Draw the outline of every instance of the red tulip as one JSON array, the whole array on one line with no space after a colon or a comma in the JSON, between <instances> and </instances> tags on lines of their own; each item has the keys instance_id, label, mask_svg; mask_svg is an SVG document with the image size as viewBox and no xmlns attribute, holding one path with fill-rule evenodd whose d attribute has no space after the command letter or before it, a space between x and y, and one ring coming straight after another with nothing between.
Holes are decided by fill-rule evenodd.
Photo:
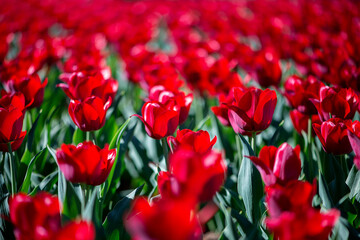
<instances>
[{"instance_id":1,"label":"red tulip","mask_svg":"<svg viewBox=\"0 0 360 240\"><path fill-rule=\"evenodd\" d=\"M260 150L259 157L249 157L252 161L259 171L265 184L269 186L277 183L283 185L292 180L296 180L299 178L301 171L300 148L301 147L297 146L293 149L288 143L282 143L279 148L272 146L265 146Z\"/></svg>"},{"instance_id":2,"label":"red tulip","mask_svg":"<svg viewBox=\"0 0 360 240\"><path fill-rule=\"evenodd\" d=\"M211 107L211 109L222 125L230 127L231 126L228 113L228 107L225 105L220 103L232 104L233 100L234 100L233 93L233 88L228 94L227 96L223 94L220 94L219 97L219 103L222 105L218 106L215 106Z\"/></svg>"},{"instance_id":3,"label":"red tulip","mask_svg":"<svg viewBox=\"0 0 360 240\"><path fill-rule=\"evenodd\" d=\"M311 100L317 109L321 120L324 121L328 120L333 117L333 118L352 119L357 111L359 100L357 94L351 89L332 87L325 86L320 89L320 100L315 100L317 99Z\"/></svg>"},{"instance_id":4,"label":"red tulip","mask_svg":"<svg viewBox=\"0 0 360 240\"><path fill-rule=\"evenodd\" d=\"M309 115L304 114L297 110L293 110L291 111L290 112L290 117L292 121L294 127L297 132L301 135L303 131L306 133L308 132ZM321 122L319 117L316 113L315 115L311 115L311 122L314 123L321 124ZM312 135L313 137L315 133L314 131L312 127Z\"/></svg>"},{"instance_id":5,"label":"red tulip","mask_svg":"<svg viewBox=\"0 0 360 240\"><path fill-rule=\"evenodd\" d=\"M179 107L170 100L167 104L163 104L155 101L149 101L144 104L142 108L142 117L136 114L132 115L137 117L144 123L147 134L151 137L155 139L160 139L172 135L178 126L179 122Z\"/></svg>"},{"instance_id":6,"label":"red tulip","mask_svg":"<svg viewBox=\"0 0 360 240\"><path fill-rule=\"evenodd\" d=\"M293 75L287 79L284 85L285 90L284 95L290 103L291 107L296 109L300 112L304 114L309 115L317 114L317 111L310 99L320 99L320 93L319 95L320 88L325 85L322 82L311 76L304 80L297 76Z\"/></svg>"},{"instance_id":7,"label":"red tulip","mask_svg":"<svg viewBox=\"0 0 360 240\"><path fill-rule=\"evenodd\" d=\"M24 77L15 77L8 82L9 89L13 92L17 92L18 91L22 93L25 97L25 104L30 106L28 107L30 108L38 107L42 104L43 100L45 87L47 84L47 80L46 78L42 84L41 81L38 75L34 74L35 75L31 75Z\"/></svg>"},{"instance_id":8,"label":"red tulip","mask_svg":"<svg viewBox=\"0 0 360 240\"><path fill-rule=\"evenodd\" d=\"M178 91L172 91L166 90L165 86L160 85L158 85L151 88L149 94L149 100L152 101L157 101L165 105L172 101L173 103L179 107L179 125L185 122L188 116L191 105L193 100L193 96L191 93L187 95L186 96L184 92Z\"/></svg>"},{"instance_id":9,"label":"red tulip","mask_svg":"<svg viewBox=\"0 0 360 240\"><path fill-rule=\"evenodd\" d=\"M352 129L349 129L348 132L348 136L350 144L355 154L354 161L355 166L360 170L360 122L358 121L354 121L352 125Z\"/></svg>"},{"instance_id":10,"label":"red tulip","mask_svg":"<svg viewBox=\"0 0 360 240\"><path fill-rule=\"evenodd\" d=\"M54 236L56 240L94 240L95 238L95 229L94 225L90 222L82 221L76 222L78 221L72 221L66 225Z\"/></svg>"},{"instance_id":11,"label":"red tulip","mask_svg":"<svg viewBox=\"0 0 360 240\"><path fill-rule=\"evenodd\" d=\"M326 152L331 153L335 155L340 155L350 153L352 150L348 137L347 130L351 128L351 124L352 124L351 120L344 120L337 118L333 118L326 121L321 124L313 123L313 128L320 141L322 144L323 148Z\"/></svg>"},{"instance_id":12,"label":"red tulip","mask_svg":"<svg viewBox=\"0 0 360 240\"><path fill-rule=\"evenodd\" d=\"M9 152L8 145L10 142L11 146L11 150L13 151L17 150L20 146L27 132L22 130L24 115L23 113L25 105L25 101L23 95L18 93L10 95L8 94L3 95L0 101L0 151L5 152ZM4 92L1 93L4 94Z\"/></svg>"},{"instance_id":13,"label":"red tulip","mask_svg":"<svg viewBox=\"0 0 360 240\"><path fill-rule=\"evenodd\" d=\"M77 146L71 145L62 144L61 148L57 150L56 155L58 164L60 169L63 173L66 179L71 182L78 183L83 183L94 186L101 184L105 181L109 174L114 162L116 154L116 150L109 150L107 144L104 149L100 149L100 148L89 141L78 144Z\"/></svg>"},{"instance_id":14,"label":"red tulip","mask_svg":"<svg viewBox=\"0 0 360 240\"><path fill-rule=\"evenodd\" d=\"M110 97L105 103L101 98L94 96L86 98L83 102L76 100L71 100L69 107L69 114L75 125L79 127L83 131L94 131L99 129L103 127L105 123L106 113L111 104L112 100Z\"/></svg>"},{"instance_id":15,"label":"red tulip","mask_svg":"<svg viewBox=\"0 0 360 240\"><path fill-rule=\"evenodd\" d=\"M202 154L193 151L191 148L185 146L175 151L169 158L170 165L169 169L171 174L178 183L180 188L178 191L183 195L187 195L188 194L196 197L202 202L210 200L220 188L224 181L227 168L221 153L212 150L206 153ZM176 193L168 193L168 195L179 195ZM172 186L170 189L174 189Z\"/></svg>"},{"instance_id":16,"label":"red tulip","mask_svg":"<svg viewBox=\"0 0 360 240\"><path fill-rule=\"evenodd\" d=\"M184 129L182 130L177 130L177 132L176 137L171 137L173 136L168 137L167 141L169 146L173 151L182 146L188 146L192 148L195 152L201 153L205 153L211 150L214 145L215 144L217 139L216 135L211 141L209 133L206 131L200 130L196 132L194 132L188 129Z\"/></svg>"},{"instance_id":17,"label":"red tulip","mask_svg":"<svg viewBox=\"0 0 360 240\"><path fill-rule=\"evenodd\" d=\"M266 201L269 209L269 216L265 221L266 225L274 234L277 239L291 240L316 239L321 239L326 240L331 232L340 215L340 211L333 209L325 213L321 213L319 210L312 207L312 201L313 197L316 193L316 186L306 182L297 181L293 181L284 186L275 185L266 189L267 193Z\"/></svg>"},{"instance_id":18,"label":"red tulip","mask_svg":"<svg viewBox=\"0 0 360 240\"><path fill-rule=\"evenodd\" d=\"M134 203L132 210L126 218L125 225L132 238L142 240L148 239L165 240L171 239L174 240L201 240L201 228L194 210L194 201L185 199L177 200L165 200L161 199L150 204L145 198L137 198Z\"/></svg>"},{"instance_id":19,"label":"red tulip","mask_svg":"<svg viewBox=\"0 0 360 240\"><path fill-rule=\"evenodd\" d=\"M63 74L59 77L65 82L57 85L62 88L68 97L74 100L84 100L89 97L96 96L106 101L110 98L113 99L115 98L115 95L118 89L118 82L113 79L104 79L103 75L99 73L91 74L84 72L76 72L69 74Z\"/></svg>"},{"instance_id":20,"label":"red tulip","mask_svg":"<svg viewBox=\"0 0 360 240\"><path fill-rule=\"evenodd\" d=\"M17 239L37 239L46 240L51 238L61 227L60 204L57 197L44 192L42 192L33 197L20 193L9 199L9 208L11 221L14 226L14 234Z\"/></svg>"},{"instance_id":21,"label":"red tulip","mask_svg":"<svg viewBox=\"0 0 360 240\"><path fill-rule=\"evenodd\" d=\"M228 114L231 125L235 132L241 134L250 135L254 132L258 133L268 128L272 120L273 115L276 105L277 101L277 97L275 91L268 89L263 90L255 88L245 89L238 88L234 88L234 100L232 104L225 104L229 110Z\"/></svg>"}]
</instances>

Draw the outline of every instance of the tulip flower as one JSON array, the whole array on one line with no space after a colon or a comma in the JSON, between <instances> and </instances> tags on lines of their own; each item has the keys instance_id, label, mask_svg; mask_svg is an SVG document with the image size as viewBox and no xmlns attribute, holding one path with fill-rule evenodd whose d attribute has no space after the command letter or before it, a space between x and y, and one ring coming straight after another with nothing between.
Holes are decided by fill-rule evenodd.
<instances>
[{"instance_id":1,"label":"tulip flower","mask_svg":"<svg viewBox=\"0 0 360 240\"><path fill-rule=\"evenodd\" d=\"M224 103L224 105L228 107L229 111L228 112L229 118L231 125L235 132L241 134L246 135L250 135L254 132L255 133L259 133L268 128L272 120L273 115L276 105L277 101L277 97L275 91L268 89L263 90L255 88L244 89L238 88L234 88L234 100L232 104L228 104Z\"/></svg>"},{"instance_id":2,"label":"tulip flower","mask_svg":"<svg viewBox=\"0 0 360 240\"><path fill-rule=\"evenodd\" d=\"M165 105L172 101L173 103L179 107L179 125L185 122L188 116L189 112L193 99L193 95L191 94L185 95L185 93L180 91L172 91L166 90L166 88L165 87L161 85L157 85L150 89L149 96L149 100L152 101L157 101Z\"/></svg>"},{"instance_id":3,"label":"tulip flower","mask_svg":"<svg viewBox=\"0 0 360 240\"><path fill-rule=\"evenodd\" d=\"M47 79L45 79L41 84L41 81L38 75L34 74L35 75L31 75L24 77L15 77L12 79L7 83L11 92L16 92L18 91L22 93L25 97L25 104L30 108L38 107L42 104L43 100L45 87L47 84Z\"/></svg>"},{"instance_id":4,"label":"tulip flower","mask_svg":"<svg viewBox=\"0 0 360 240\"><path fill-rule=\"evenodd\" d=\"M292 180L296 180L299 178L301 171L300 148L301 147L297 146L293 149L288 143L282 143L279 148L272 146L265 146L260 150L259 157L249 157L252 161L259 171L266 186L272 185L276 183L283 185Z\"/></svg>"},{"instance_id":5,"label":"tulip flower","mask_svg":"<svg viewBox=\"0 0 360 240\"><path fill-rule=\"evenodd\" d=\"M17 150L20 146L27 132L22 130L24 115L23 113L25 105L25 101L22 94L15 94L9 95L2 92L3 96L0 100L0 151L4 152L8 152L10 149L8 149L8 144L11 144L11 149L13 151Z\"/></svg>"},{"instance_id":6,"label":"tulip flower","mask_svg":"<svg viewBox=\"0 0 360 240\"><path fill-rule=\"evenodd\" d=\"M309 115L317 114L317 110L311 101L311 99L319 99L320 97L319 92L321 87L325 86L322 82L311 76L304 80L297 76L293 75L288 78L285 83L284 86L285 91L284 94L292 108L293 108L304 114Z\"/></svg>"},{"instance_id":7,"label":"tulip flower","mask_svg":"<svg viewBox=\"0 0 360 240\"><path fill-rule=\"evenodd\" d=\"M178 126L179 124L179 106L173 103L173 101L169 101L166 105L155 101L149 101L144 104L142 108L142 116L136 114L132 115L137 117L144 123L147 134L151 137L155 139L160 139L172 135Z\"/></svg>"},{"instance_id":8,"label":"tulip flower","mask_svg":"<svg viewBox=\"0 0 360 240\"><path fill-rule=\"evenodd\" d=\"M174 151L178 148L182 146L188 146L192 148L196 152L201 153L205 153L211 150L214 145L215 144L217 140L216 135L211 141L209 133L206 131L200 130L196 132L194 132L188 129L185 129L181 130L177 130L176 138L171 136L167 139L169 147Z\"/></svg>"},{"instance_id":9,"label":"tulip flower","mask_svg":"<svg viewBox=\"0 0 360 240\"><path fill-rule=\"evenodd\" d=\"M351 89L332 87L325 86L320 89L320 100L313 99L312 101L318 111L319 116L322 121L326 121L332 118L352 119L357 111L359 100L357 94Z\"/></svg>"},{"instance_id":10,"label":"tulip flower","mask_svg":"<svg viewBox=\"0 0 360 240\"><path fill-rule=\"evenodd\" d=\"M103 75L99 73L94 74L90 74L85 72L75 72L70 74L62 74L60 77L61 80L65 82L65 83L58 84L58 87L62 88L63 90L70 99L77 100L84 100L89 97L96 96L106 101L110 98L113 99L115 98L115 95L118 89L118 82L113 79L104 79Z\"/></svg>"},{"instance_id":11,"label":"tulip flower","mask_svg":"<svg viewBox=\"0 0 360 240\"><path fill-rule=\"evenodd\" d=\"M321 122L319 117L317 114L311 115L309 118L309 115L304 114L297 110L294 110L290 111L290 117L292 121L294 127L297 132L301 135L303 131L307 134L308 130L309 119L311 116L311 122L314 123L321 124ZM312 127L311 126L312 131L312 135L313 137L315 133Z\"/></svg>"},{"instance_id":12,"label":"tulip flower","mask_svg":"<svg viewBox=\"0 0 360 240\"><path fill-rule=\"evenodd\" d=\"M60 231L56 233L54 237L55 240L67 240L71 239L76 240L94 240L95 238L95 229L94 225L90 222L87 222L83 220L81 221L73 221L65 225Z\"/></svg>"},{"instance_id":13,"label":"tulip flower","mask_svg":"<svg viewBox=\"0 0 360 240\"><path fill-rule=\"evenodd\" d=\"M83 183L94 186L102 184L105 181L109 174L114 162L116 154L116 150L109 150L107 144L104 149L101 149L90 141L88 142L79 143L76 147L75 145L70 145L62 144L61 148L57 150L56 155L58 164L60 169L63 173L66 179L71 182L76 183Z\"/></svg>"},{"instance_id":14,"label":"tulip flower","mask_svg":"<svg viewBox=\"0 0 360 240\"><path fill-rule=\"evenodd\" d=\"M166 240L170 239L175 240L201 240L202 231L194 209L194 203L192 199L170 200L166 200L160 199L159 201L155 201L150 204L145 198L137 198L134 203L131 211L126 218L125 225L133 239L147 239Z\"/></svg>"},{"instance_id":15,"label":"tulip flower","mask_svg":"<svg viewBox=\"0 0 360 240\"><path fill-rule=\"evenodd\" d=\"M312 207L312 199L316 192L316 187L306 182L294 181L284 187L282 186L276 186L268 188L266 200L269 211L269 217L265 219L266 226L273 232L276 239L292 240L313 239L328 239L332 229L335 225L340 216L340 212L336 209L332 209L327 212L320 212L319 210Z\"/></svg>"},{"instance_id":16,"label":"tulip flower","mask_svg":"<svg viewBox=\"0 0 360 240\"><path fill-rule=\"evenodd\" d=\"M233 89L227 94L229 95L220 94L218 98L219 98L219 102L221 105L219 106L215 106L211 107L211 109L222 125L230 127L231 126L228 113L228 107L223 104L221 104L222 103L231 104L233 101Z\"/></svg>"},{"instance_id":17,"label":"tulip flower","mask_svg":"<svg viewBox=\"0 0 360 240\"><path fill-rule=\"evenodd\" d=\"M360 169L360 122L358 121L354 121L352 125L352 129L349 129L348 132L348 136L350 144L355 154L354 161L355 166L359 169Z\"/></svg>"},{"instance_id":18,"label":"tulip flower","mask_svg":"<svg viewBox=\"0 0 360 240\"><path fill-rule=\"evenodd\" d=\"M60 205L58 198L47 193L41 192L33 197L20 193L9 199L9 208L11 221L14 226L14 234L17 239L43 239L41 240L49 239L61 228Z\"/></svg>"},{"instance_id":19,"label":"tulip flower","mask_svg":"<svg viewBox=\"0 0 360 240\"><path fill-rule=\"evenodd\" d=\"M173 176L177 183L179 188L179 189L175 191L180 191L180 195L189 195L195 196L202 202L210 200L220 188L224 181L227 168L221 153L214 151L213 150L202 154L196 152L191 148L184 146L176 150L169 158L170 164L170 176ZM178 193L166 193L169 195L179 195ZM171 187L170 190L175 188ZM167 181L163 181L165 184ZM160 185L159 188L163 188Z\"/></svg>"},{"instance_id":20,"label":"tulip flower","mask_svg":"<svg viewBox=\"0 0 360 240\"><path fill-rule=\"evenodd\" d=\"M111 104L112 101L110 97L105 103L100 97L92 96L85 99L84 101L72 100L69 105L69 114L75 125L79 127L83 131L94 131L99 129L103 127L105 123L106 113Z\"/></svg>"},{"instance_id":21,"label":"tulip flower","mask_svg":"<svg viewBox=\"0 0 360 240\"><path fill-rule=\"evenodd\" d=\"M348 137L347 130L352 128L352 124L351 120L347 119L348 120L343 120L339 118L332 118L320 124L314 123L313 128L320 141L322 144L323 148L327 153L331 153L335 155L341 155L350 153L352 150Z\"/></svg>"}]
</instances>

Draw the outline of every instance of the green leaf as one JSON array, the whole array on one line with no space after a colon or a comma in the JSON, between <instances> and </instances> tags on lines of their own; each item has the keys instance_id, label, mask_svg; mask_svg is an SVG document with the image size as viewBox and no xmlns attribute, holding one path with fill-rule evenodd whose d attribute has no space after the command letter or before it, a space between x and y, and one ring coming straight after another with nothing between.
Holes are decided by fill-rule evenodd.
<instances>
[{"instance_id":1,"label":"green leaf","mask_svg":"<svg viewBox=\"0 0 360 240\"><path fill-rule=\"evenodd\" d=\"M80 143L84 142L86 138L86 133L84 132L78 128L76 128L75 132L74 130L73 139L73 144L78 145Z\"/></svg>"},{"instance_id":2,"label":"green leaf","mask_svg":"<svg viewBox=\"0 0 360 240\"><path fill-rule=\"evenodd\" d=\"M114 234L120 237L117 239L122 239L122 236L124 236L125 232L123 220L124 214L129 210L131 202L135 197L136 196L140 194L144 186L145 185L141 185L141 186L137 188L130 193L118 202L116 204L113 209L107 216L103 224L106 234L110 240L112 238Z\"/></svg>"},{"instance_id":3,"label":"green leaf","mask_svg":"<svg viewBox=\"0 0 360 240\"><path fill-rule=\"evenodd\" d=\"M39 191L44 191L49 192L55 183L57 182L58 178L58 172L56 171L54 171L43 179L40 183L40 184L29 194L33 196L34 195Z\"/></svg>"},{"instance_id":4,"label":"green leaf","mask_svg":"<svg viewBox=\"0 0 360 240\"><path fill-rule=\"evenodd\" d=\"M349 195L350 199L356 198L356 201L360 202L360 173L354 165L350 171L346 181L347 186L350 188L350 193Z\"/></svg>"},{"instance_id":5,"label":"green leaf","mask_svg":"<svg viewBox=\"0 0 360 240\"><path fill-rule=\"evenodd\" d=\"M226 201L218 192L216 195L216 197L218 201L218 206L225 216L225 221L226 225L219 239L224 239L235 240L240 239L240 237L238 231L234 222L231 216L230 211L231 211L229 207L227 209L226 204L227 206Z\"/></svg>"},{"instance_id":6,"label":"green leaf","mask_svg":"<svg viewBox=\"0 0 360 240\"><path fill-rule=\"evenodd\" d=\"M259 221L261 215L260 212L260 208L259 203L263 196L263 186L260 174L249 158L244 157L241 164L240 170L238 176L238 183L237 187L239 195L243 198L243 200L245 207L247 216L250 222L255 223ZM243 151L242 155L245 156L254 155L254 153L248 142L247 142L243 136L239 135L241 138L243 146Z\"/></svg>"},{"instance_id":7,"label":"green leaf","mask_svg":"<svg viewBox=\"0 0 360 240\"><path fill-rule=\"evenodd\" d=\"M96 205L98 201L97 202L98 187L95 187L95 190L94 188L90 197L90 199L86 205L83 215L83 219L91 221L93 220L94 215L96 215L96 214L95 210L97 209Z\"/></svg>"},{"instance_id":8,"label":"green leaf","mask_svg":"<svg viewBox=\"0 0 360 240\"><path fill-rule=\"evenodd\" d=\"M79 195L79 193L77 193L74 187L71 183L67 181L65 184L66 184L66 194L64 200L62 201L63 209L62 215L70 219L74 219L78 217L81 213L81 198Z\"/></svg>"},{"instance_id":9,"label":"green leaf","mask_svg":"<svg viewBox=\"0 0 360 240\"><path fill-rule=\"evenodd\" d=\"M326 209L329 209L333 207L334 205L333 201L332 200L330 195L329 190L324 177L319 170L319 194L323 204Z\"/></svg>"},{"instance_id":10,"label":"green leaf","mask_svg":"<svg viewBox=\"0 0 360 240\"><path fill-rule=\"evenodd\" d=\"M38 158L39 159L45 153L47 149L45 148L43 149L33 157L28 166L23 183L22 184L20 192L28 193L31 182L31 175L33 171L33 168Z\"/></svg>"},{"instance_id":11,"label":"green leaf","mask_svg":"<svg viewBox=\"0 0 360 240\"><path fill-rule=\"evenodd\" d=\"M123 124L118 130L115 135L112 139L109 145L109 149L112 149L118 146L120 142L120 140L124 132L124 131L129 123L131 119L132 118L130 118L126 120Z\"/></svg>"},{"instance_id":12,"label":"green leaf","mask_svg":"<svg viewBox=\"0 0 360 240\"><path fill-rule=\"evenodd\" d=\"M30 130L28 133L27 144L27 148L28 148L30 152L33 152L34 151L33 147L35 136L35 131L37 127L40 117L42 114L42 112L39 112L39 113Z\"/></svg>"}]
</instances>

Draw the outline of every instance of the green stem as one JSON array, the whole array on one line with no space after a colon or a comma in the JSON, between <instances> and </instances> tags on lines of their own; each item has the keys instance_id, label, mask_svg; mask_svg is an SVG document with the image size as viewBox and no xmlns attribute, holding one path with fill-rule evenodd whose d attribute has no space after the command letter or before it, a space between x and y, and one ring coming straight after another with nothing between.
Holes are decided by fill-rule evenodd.
<instances>
[{"instance_id":1,"label":"green stem","mask_svg":"<svg viewBox=\"0 0 360 240\"><path fill-rule=\"evenodd\" d=\"M90 131L86 131L86 141L91 141L91 138L90 133L91 135Z\"/></svg>"},{"instance_id":2,"label":"green stem","mask_svg":"<svg viewBox=\"0 0 360 240\"><path fill-rule=\"evenodd\" d=\"M345 155L342 155L338 156L342 170L346 177L348 174L349 173L347 164Z\"/></svg>"},{"instance_id":3,"label":"green stem","mask_svg":"<svg viewBox=\"0 0 360 240\"><path fill-rule=\"evenodd\" d=\"M309 117L308 124L307 141L307 145L306 150L308 162L309 173L308 180L311 181L314 177L314 166L312 156L312 120L310 115ZM317 160L320 161L320 159Z\"/></svg>"},{"instance_id":4,"label":"green stem","mask_svg":"<svg viewBox=\"0 0 360 240\"><path fill-rule=\"evenodd\" d=\"M166 161L166 165L168 172L169 170L169 166L170 168L169 164L168 155L168 149L167 145L166 138L162 138L161 140L161 144L163 149L163 155Z\"/></svg>"},{"instance_id":5,"label":"green stem","mask_svg":"<svg viewBox=\"0 0 360 240\"><path fill-rule=\"evenodd\" d=\"M252 132L251 143L251 147L253 150L255 156L257 156L257 154L256 149L257 151L256 146L256 132Z\"/></svg>"},{"instance_id":6,"label":"green stem","mask_svg":"<svg viewBox=\"0 0 360 240\"><path fill-rule=\"evenodd\" d=\"M96 146L96 138L95 131L91 131L91 135L94 143Z\"/></svg>"},{"instance_id":7,"label":"green stem","mask_svg":"<svg viewBox=\"0 0 360 240\"><path fill-rule=\"evenodd\" d=\"M242 163L242 150L241 139L239 135L237 133L236 135L236 143L237 151L239 162L239 170L240 168L240 167Z\"/></svg>"},{"instance_id":8,"label":"green stem","mask_svg":"<svg viewBox=\"0 0 360 240\"><path fill-rule=\"evenodd\" d=\"M8 143L9 157L10 167L11 183L11 195L13 196L16 192L16 179L15 164L12 150L11 145L11 143Z\"/></svg>"}]
</instances>

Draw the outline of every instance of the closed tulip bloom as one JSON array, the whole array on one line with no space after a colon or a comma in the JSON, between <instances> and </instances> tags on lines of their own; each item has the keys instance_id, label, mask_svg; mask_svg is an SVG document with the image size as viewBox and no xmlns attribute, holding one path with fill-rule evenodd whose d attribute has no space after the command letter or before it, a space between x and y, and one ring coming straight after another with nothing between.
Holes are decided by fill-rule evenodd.
<instances>
[{"instance_id":1,"label":"closed tulip bloom","mask_svg":"<svg viewBox=\"0 0 360 240\"><path fill-rule=\"evenodd\" d=\"M62 144L61 148L57 150L56 155L58 164L60 169L63 173L66 179L71 182L76 183L83 183L94 186L102 184L105 181L109 174L114 162L116 154L116 150L109 150L107 144L103 150L91 142L89 140L88 142L84 142L77 145L78 146Z\"/></svg>"},{"instance_id":2,"label":"closed tulip bloom","mask_svg":"<svg viewBox=\"0 0 360 240\"><path fill-rule=\"evenodd\" d=\"M357 110L359 102L358 96L356 94L352 89L348 88L348 89L344 88L323 86L320 90L320 100L313 99L312 101L316 108L317 108L320 119L323 121L330 120L328 119L333 118L352 119L353 118Z\"/></svg>"},{"instance_id":3,"label":"closed tulip bloom","mask_svg":"<svg viewBox=\"0 0 360 240\"><path fill-rule=\"evenodd\" d=\"M196 152L201 153L205 153L211 150L214 145L215 144L217 139L216 135L211 141L209 133L206 131L200 130L196 132L191 131L193 130L186 129L182 129L184 130L177 130L176 137L169 136L167 140L169 145L169 146L173 151L182 146L188 146L192 148Z\"/></svg>"},{"instance_id":4,"label":"closed tulip bloom","mask_svg":"<svg viewBox=\"0 0 360 240\"><path fill-rule=\"evenodd\" d=\"M149 100L152 101L157 101L163 104L167 104L171 102L175 105L177 105L179 109L179 125L185 122L188 116L191 105L193 100L193 96L191 93L187 95L185 95L185 93L181 91L172 91L166 90L165 86L160 85L158 85L151 88L149 95Z\"/></svg>"},{"instance_id":5,"label":"closed tulip bloom","mask_svg":"<svg viewBox=\"0 0 360 240\"><path fill-rule=\"evenodd\" d=\"M293 149L288 143L282 143L279 148L272 146L265 146L260 150L259 157L249 157L252 161L259 171L266 186L272 185L276 183L283 185L290 181L298 179L300 175L301 171L300 148L301 147L297 146Z\"/></svg>"},{"instance_id":6,"label":"closed tulip bloom","mask_svg":"<svg viewBox=\"0 0 360 240\"><path fill-rule=\"evenodd\" d=\"M9 199L9 203L10 217L11 221L14 226L14 234L17 239L41 239L39 240L51 239L51 236L59 230L61 226L60 205L58 198L42 191L33 197L27 195L23 193L20 193Z\"/></svg>"},{"instance_id":7,"label":"closed tulip bloom","mask_svg":"<svg viewBox=\"0 0 360 240\"><path fill-rule=\"evenodd\" d=\"M218 99L219 99L220 106L215 106L211 107L211 109L222 125L230 127L231 126L228 113L228 109L226 105L225 105L221 103L231 104L233 101L233 89L227 94L229 95L221 94L220 94Z\"/></svg>"},{"instance_id":8,"label":"closed tulip bloom","mask_svg":"<svg viewBox=\"0 0 360 240\"><path fill-rule=\"evenodd\" d=\"M319 99L320 97L319 93L320 89L324 85L322 82L311 76L304 80L297 76L294 75L289 77L286 81L284 85L285 90L284 95L287 99L291 107L299 111L304 114L309 115L317 114L317 110L313 104L310 99Z\"/></svg>"},{"instance_id":9,"label":"closed tulip bloom","mask_svg":"<svg viewBox=\"0 0 360 240\"><path fill-rule=\"evenodd\" d=\"M105 102L100 97L92 96L85 99L84 101L72 100L69 105L69 114L75 125L79 127L83 131L94 131L99 129L104 126L106 117L106 113L111 104L111 97Z\"/></svg>"},{"instance_id":10,"label":"closed tulip bloom","mask_svg":"<svg viewBox=\"0 0 360 240\"><path fill-rule=\"evenodd\" d=\"M333 118L320 124L314 123L313 128L320 141L322 144L323 148L327 153L331 153L335 155L341 155L350 153L352 150L348 137L347 130L350 129L352 124L351 120L343 120L339 118Z\"/></svg>"},{"instance_id":11,"label":"closed tulip bloom","mask_svg":"<svg viewBox=\"0 0 360 240\"><path fill-rule=\"evenodd\" d=\"M132 115L137 117L144 123L147 134L151 137L155 139L160 139L172 135L175 131L179 124L179 107L175 104L170 101L169 103L165 104L160 103L156 101L149 101L144 104L142 108L142 116L136 114Z\"/></svg>"},{"instance_id":12,"label":"closed tulip bloom","mask_svg":"<svg viewBox=\"0 0 360 240\"><path fill-rule=\"evenodd\" d=\"M9 88L12 92L16 92L18 91L22 93L25 97L25 104L30 108L38 107L42 104L44 95L45 87L47 84L47 79L46 79L42 82L37 74L33 74L35 75L31 75L24 77L15 77L8 82Z\"/></svg>"},{"instance_id":13,"label":"closed tulip bloom","mask_svg":"<svg viewBox=\"0 0 360 240\"><path fill-rule=\"evenodd\" d=\"M349 141L352 148L355 154L354 161L355 166L360 170L360 122L358 121L354 121L352 125L352 129L349 129L348 132Z\"/></svg>"},{"instance_id":14,"label":"closed tulip bloom","mask_svg":"<svg viewBox=\"0 0 360 240\"><path fill-rule=\"evenodd\" d=\"M161 199L158 201L154 201L150 203L144 198L137 198L134 203L131 211L124 221L128 232L129 232L133 239L145 240L146 239L166 240L170 239L175 240L201 240L202 231L194 209L195 205L192 199L170 200Z\"/></svg>"},{"instance_id":15,"label":"closed tulip bloom","mask_svg":"<svg viewBox=\"0 0 360 240\"><path fill-rule=\"evenodd\" d=\"M235 132L241 134L246 135L250 135L254 132L259 133L268 128L272 120L273 114L276 106L277 100L276 92L272 90L268 89L263 90L256 88L243 89L239 88L234 88L234 100L232 104L224 104L229 108L228 114L231 125Z\"/></svg>"},{"instance_id":16,"label":"closed tulip bloom","mask_svg":"<svg viewBox=\"0 0 360 240\"><path fill-rule=\"evenodd\" d=\"M256 79L261 86L267 88L265 87L274 86L278 86L280 83L282 75L281 67L280 63L280 59L276 56L275 52L269 49L265 49L265 50L260 51L255 58L253 63L255 70Z\"/></svg>"},{"instance_id":17,"label":"closed tulip bloom","mask_svg":"<svg viewBox=\"0 0 360 240\"><path fill-rule=\"evenodd\" d=\"M20 146L27 132L22 130L24 115L23 113L25 105L25 100L22 94L5 94L3 91L3 95L0 101L0 151L5 152L9 152L8 145L10 142L11 146L11 150L13 151L17 150Z\"/></svg>"},{"instance_id":18,"label":"closed tulip bloom","mask_svg":"<svg viewBox=\"0 0 360 240\"><path fill-rule=\"evenodd\" d=\"M103 75L99 73L93 74L88 73L84 72L76 72L69 74L63 74L60 76L61 80L65 82L65 83L58 84L58 87L62 88L63 90L70 99L79 100L84 100L88 97L92 96L96 96L106 101L111 97L113 100L118 89L118 82L113 79L104 79Z\"/></svg>"}]
</instances>

